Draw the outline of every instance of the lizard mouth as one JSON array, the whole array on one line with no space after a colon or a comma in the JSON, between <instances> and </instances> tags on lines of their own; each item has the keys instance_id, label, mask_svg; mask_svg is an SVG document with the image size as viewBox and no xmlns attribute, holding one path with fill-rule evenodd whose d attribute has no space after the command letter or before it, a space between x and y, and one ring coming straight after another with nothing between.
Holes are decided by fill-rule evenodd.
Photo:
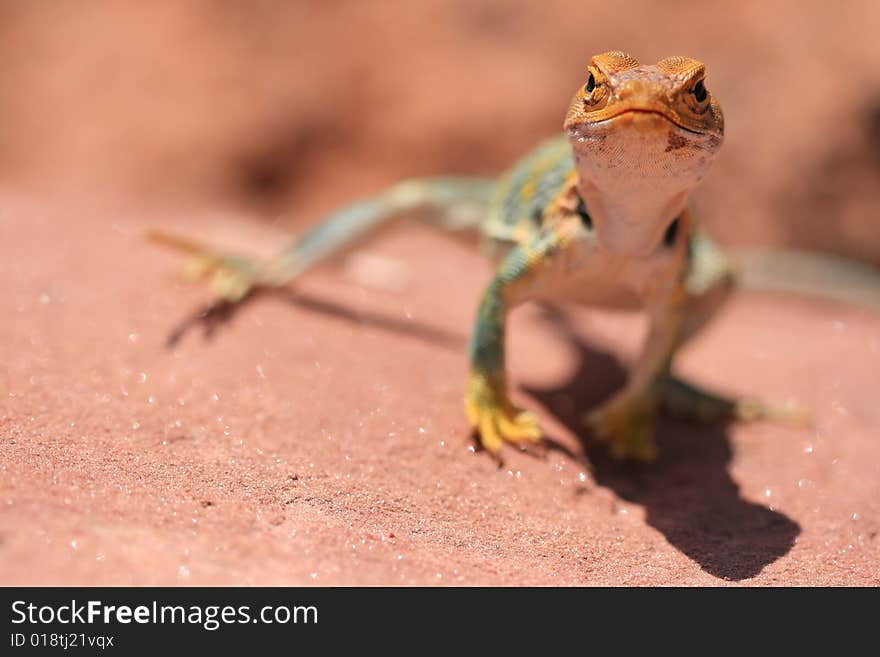
<instances>
[{"instance_id":1,"label":"lizard mouth","mask_svg":"<svg viewBox=\"0 0 880 657\"><path fill-rule=\"evenodd\" d=\"M659 104L644 104L631 102L629 103L620 103L613 106L596 111L588 123L595 124L603 124L625 116L632 117L643 115L652 115L661 117L678 128L689 133L703 136L705 132L685 124L677 113L667 106Z\"/></svg>"}]
</instances>

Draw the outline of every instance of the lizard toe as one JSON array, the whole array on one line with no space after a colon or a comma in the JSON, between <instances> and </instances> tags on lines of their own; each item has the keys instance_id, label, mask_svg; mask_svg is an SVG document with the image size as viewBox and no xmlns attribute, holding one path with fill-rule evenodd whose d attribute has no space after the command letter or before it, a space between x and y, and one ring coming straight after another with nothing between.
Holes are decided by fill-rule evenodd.
<instances>
[{"instance_id":1,"label":"lizard toe","mask_svg":"<svg viewBox=\"0 0 880 657\"><path fill-rule=\"evenodd\" d=\"M650 462L657 459L657 449L652 437L656 412L656 404L652 398L621 396L588 413L585 417L585 422L601 441L608 442L610 454L617 460L631 460Z\"/></svg>"}]
</instances>

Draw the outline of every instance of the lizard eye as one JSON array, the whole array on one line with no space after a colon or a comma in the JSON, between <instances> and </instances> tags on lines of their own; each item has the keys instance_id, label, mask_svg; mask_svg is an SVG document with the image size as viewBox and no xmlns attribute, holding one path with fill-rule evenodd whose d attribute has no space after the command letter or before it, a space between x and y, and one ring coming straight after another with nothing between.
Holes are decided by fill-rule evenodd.
<instances>
[{"instance_id":1,"label":"lizard eye","mask_svg":"<svg viewBox=\"0 0 880 657\"><path fill-rule=\"evenodd\" d=\"M692 90L692 93L697 101L700 103L704 102L707 99L708 93L706 89L702 80L701 80L696 83Z\"/></svg>"},{"instance_id":2,"label":"lizard eye","mask_svg":"<svg viewBox=\"0 0 880 657\"><path fill-rule=\"evenodd\" d=\"M588 80L584 88L585 94L591 94L595 88L596 84L595 77L592 71L589 76Z\"/></svg>"},{"instance_id":3,"label":"lizard eye","mask_svg":"<svg viewBox=\"0 0 880 657\"><path fill-rule=\"evenodd\" d=\"M604 76L599 70L592 66L588 70L588 76L586 84L583 86L582 91L585 103L591 106L595 106L606 97L606 81Z\"/></svg>"},{"instance_id":4,"label":"lizard eye","mask_svg":"<svg viewBox=\"0 0 880 657\"><path fill-rule=\"evenodd\" d=\"M609 92L607 79L600 69L592 65L587 68L587 81L576 93L578 102L582 108L587 111L595 111L604 106L607 102Z\"/></svg>"}]
</instances>

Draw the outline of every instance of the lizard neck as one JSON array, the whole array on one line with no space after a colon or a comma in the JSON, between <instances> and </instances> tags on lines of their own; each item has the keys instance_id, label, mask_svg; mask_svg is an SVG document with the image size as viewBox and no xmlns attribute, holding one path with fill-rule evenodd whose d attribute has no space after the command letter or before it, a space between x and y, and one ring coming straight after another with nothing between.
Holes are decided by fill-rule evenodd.
<instances>
[{"instance_id":1,"label":"lizard neck","mask_svg":"<svg viewBox=\"0 0 880 657\"><path fill-rule=\"evenodd\" d=\"M685 210L689 189L664 189L659 185L622 177L615 180L613 184L600 184L579 174L578 191L586 206L594 225L599 246L610 252L633 255L648 255L656 249L668 228Z\"/></svg>"}]
</instances>

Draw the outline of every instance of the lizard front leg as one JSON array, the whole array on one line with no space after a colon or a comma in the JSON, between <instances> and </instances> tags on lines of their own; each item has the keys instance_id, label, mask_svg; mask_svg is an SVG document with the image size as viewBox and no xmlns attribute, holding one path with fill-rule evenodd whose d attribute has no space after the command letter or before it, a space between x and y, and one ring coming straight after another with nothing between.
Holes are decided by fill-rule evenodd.
<instances>
[{"instance_id":1,"label":"lizard front leg","mask_svg":"<svg viewBox=\"0 0 880 657\"><path fill-rule=\"evenodd\" d=\"M561 232L555 229L551 229L537 236L533 243L514 247L501 263L494 277L483 294L470 344L470 356L471 366L465 394L465 410L469 423L478 433L480 441L484 448L497 458L504 441L520 444L539 441L542 435L537 419L530 413L517 408L509 399L505 359L505 339L507 315L513 307L533 297L539 282L547 276L554 263L554 257L564 245L565 239Z\"/></svg>"},{"instance_id":2,"label":"lizard front leg","mask_svg":"<svg viewBox=\"0 0 880 657\"><path fill-rule=\"evenodd\" d=\"M622 460L627 458L647 462L656 460L657 450L653 437L656 416L662 400L662 386L681 335L684 323L684 312L681 293L675 291L665 304L658 306L650 313L651 324L642 354L623 389L597 408L586 415L585 419L600 439L607 441L613 457Z\"/></svg>"}]
</instances>

